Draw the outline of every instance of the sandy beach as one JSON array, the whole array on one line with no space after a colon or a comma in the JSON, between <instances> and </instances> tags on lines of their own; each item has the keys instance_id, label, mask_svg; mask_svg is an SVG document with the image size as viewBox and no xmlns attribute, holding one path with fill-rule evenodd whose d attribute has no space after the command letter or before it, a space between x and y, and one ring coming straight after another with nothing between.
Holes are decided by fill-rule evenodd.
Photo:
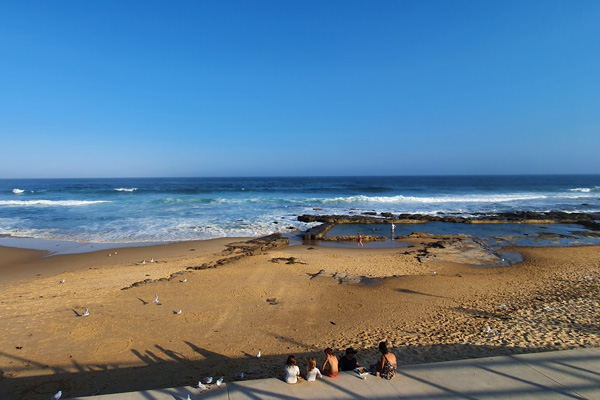
<instances>
[{"instance_id":1,"label":"sandy beach","mask_svg":"<svg viewBox=\"0 0 600 400\"><path fill-rule=\"evenodd\" d=\"M525 261L508 267L486 268L450 261L421 263L415 255L424 241L415 237L412 248L366 249L307 246L286 246L220 264L215 261L234 256L225 245L246 240L229 238L146 247L132 247L81 254L47 256L46 252L0 247L0 397L14 399L46 399L59 390L67 397L189 385L208 375L232 381L243 371L246 379L280 376L287 356L294 353L303 369L307 358L314 355L322 365L324 348L331 347L339 354L349 345L358 350L358 361L365 366L377 359L376 345L385 339L402 364L419 363L505 354L600 346L600 246L557 248L509 248L522 254ZM208 264L216 268L186 269ZM90 316L81 316L87 306Z\"/></svg>"}]
</instances>

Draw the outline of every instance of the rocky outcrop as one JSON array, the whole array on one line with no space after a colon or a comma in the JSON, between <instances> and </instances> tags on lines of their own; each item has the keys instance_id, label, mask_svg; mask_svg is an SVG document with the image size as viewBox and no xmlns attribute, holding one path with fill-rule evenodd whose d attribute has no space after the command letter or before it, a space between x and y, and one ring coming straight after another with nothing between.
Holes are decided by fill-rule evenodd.
<instances>
[{"instance_id":1,"label":"rocky outcrop","mask_svg":"<svg viewBox=\"0 0 600 400\"><path fill-rule=\"evenodd\" d=\"M600 219L600 215L582 213L547 212L518 211L510 213L476 214L472 217L466 217L449 215L445 216L436 216L417 214L400 214L395 217L390 213L381 213L380 216L366 215L302 215L298 217L299 221L308 223L321 222L323 225L312 228L305 234L305 239L322 239L327 231L335 224L384 224L388 223L403 224L413 224L433 222L482 224L480 223L512 223L535 224L577 224L591 230L600 231L600 225L596 220Z\"/></svg>"},{"instance_id":2,"label":"rocky outcrop","mask_svg":"<svg viewBox=\"0 0 600 400\"><path fill-rule=\"evenodd\" d=\"M213 268L233 262L245 257L250 256L263 251L289 245L289 239L285 238L284 239L280 233L276 233L264 237L253 239L247 241L231 243L227 245L227 249L223 251L224 255L236 254L229 257L223 258L216 261L215 262L205 263L199 266L190 266L185 269L190 270L200 270Z\"/></svg>"},{"instance_id":3,"label":"rocky outcrop","mask_svg":"<svg viewBox=\"0 0 600 400\"><path fill-rule=\"evenodd\" d=\"M335 237L324 237L320 239L323 241L355 241L357 240L357 236L337 236ZM389 238L388 237L382 236L362 235L363 242L385 241Z\"/></svg>"},{"instance_id":4,"label":"rocky outcrop","mask_svg":"<svg viewBox=\"0 0 600 400\"><path fill-rule=\"evenodd\" d=\"M145 284L150 283L164 281L170 281L173 279L180 278L183 274L188 273L192 270L201 270L215 268L238 260L245 257L250 256L263 251L289 245L289 239L285 238L279 233L266 236L241 242L233 242L226 245L226 249L221 254L228 255L229 257L222 258L215 261L196 266L188 266L185 271L179 271L172 274L170 276L157 279L146 279L142 281L138 281L127 287L120 289L125 290Z\"/></svg>"},{"instance_id":5,"label":"rocky outcrop","mask_svg":"<svg viewBox=\"0 0 600 400\"><path fill-rule=\"evenodd\" d=\"M315 227L308 229L304 235L304 239L307 240L317 240L322 239L327 232L336 224L332 223L324 223Z\"/></svg>"}]
</instances>

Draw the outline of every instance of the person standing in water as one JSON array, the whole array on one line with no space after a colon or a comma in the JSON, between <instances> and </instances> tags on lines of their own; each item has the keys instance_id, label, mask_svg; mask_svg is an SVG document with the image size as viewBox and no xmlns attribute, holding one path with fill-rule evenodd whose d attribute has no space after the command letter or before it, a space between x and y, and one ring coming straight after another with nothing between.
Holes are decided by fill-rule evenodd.
<instances>
[{"instance_id":1,"label":"person standing in water","mask_svg":"<svg viewBox=\"0 0 600 400\"><path fill-rule=\"evenodd\" d=\"M359 232L357 235L357 247L364 247L362 235Z\"/></svg>"}]
</instances>

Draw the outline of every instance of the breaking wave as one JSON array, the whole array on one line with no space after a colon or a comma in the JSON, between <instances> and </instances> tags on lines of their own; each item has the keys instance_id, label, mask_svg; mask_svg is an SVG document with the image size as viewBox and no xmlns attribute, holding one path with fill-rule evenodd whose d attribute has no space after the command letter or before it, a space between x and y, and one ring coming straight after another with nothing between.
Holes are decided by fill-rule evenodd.
<instances>
[{"instance_id":1,"label":"breaking wave","mask_svg":"<svg viewBox=\"0 0 600 400\"><path fill-rule=\"evenodd\" d=\"M137 190L137 188L116 188L113 190L117 191L122 192L133 192Z\"/></svg>"},{"instance_id":2,"label":"breaking wave","mask_svg":"<svg viewBox=\"0 0 600 400\"><path fill-rule=\"evenodd\" d=\"M593 192L600 191L600 186L597 186L593 188L577 188L567 189L572 192L588 193Z\"/></svg>"},{"instance_id":3,"label":"breaking wave","mask_svg":"<svg viewBox=\"0 0 600 400\"><path fill-rule=\"evenodd\" d=\"M15 188L11 191L15 194L20 194L24 193L24 190L18 189L19 188Z\"/></svg>"},{"instance_id":4,"label":"breaking wave","mask_svg":"<svg viewBox=\"0 0 600 400\"><path fill-rule=\"evenodd\" d=\"M341 197L322 199L322 203L430 203L492 203L518 201L529 200L546 199L549 197L545 195L522 194L524 195L496 195L485 196L458 196L434 197L396 196L366 196L362 195L346 197Z\"/></svg>"},{"instance_id":5,"label":"breaking wave","mask_svg":"<svg viewBox=\"0 0 600 400\"><path fill-rule=\"evenodd\" d=\"M85 206L94 204L105 203L109 203L109 201L87 201L65 200L60 201L44 200L31 200L27 201L17 200L10 200L8 201L0 201L0 206Z\"/></svg>"}]
</instances>

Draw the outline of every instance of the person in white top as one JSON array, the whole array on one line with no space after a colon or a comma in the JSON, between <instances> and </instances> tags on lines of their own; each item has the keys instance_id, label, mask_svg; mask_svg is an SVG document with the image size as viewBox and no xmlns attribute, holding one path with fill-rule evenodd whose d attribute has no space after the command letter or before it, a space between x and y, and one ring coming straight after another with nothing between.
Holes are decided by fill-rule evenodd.
<instances>
[{"instance_id":1,"label":"person in white top","mask_svg":"<svg viewBox=\"0 0 600 400\"><path fill-rule=\"evenodd\" d=\"M286 383L290 384L294 384L297 383L298 378L300 374L300 372L299 368L296 364L296 359L294 355L290 355L287 360L285 368L286 376L285 374L285 379Z\"/></svg>"},{"instance_id":2,"label":"person in white top","mask_svg":"<svg viewBox=\"0 0 600 400\"><path fill-rule=\"evenodd\" d=\"M322 374L316 366L316 362L315 358L310 357L308 361L307 373L306 380L309 382L315 382L317 377L322 378Z\"/></svg>"}]
</instances>

